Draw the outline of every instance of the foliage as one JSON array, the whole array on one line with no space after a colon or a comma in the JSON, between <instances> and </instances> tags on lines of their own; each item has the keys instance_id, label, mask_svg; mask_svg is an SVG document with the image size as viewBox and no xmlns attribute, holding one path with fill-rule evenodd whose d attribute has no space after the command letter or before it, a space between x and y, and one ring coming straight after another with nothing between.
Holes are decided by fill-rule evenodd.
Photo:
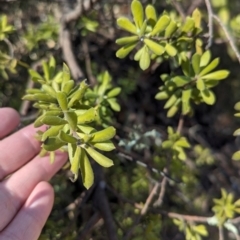
<instances>
[{"instance_id":1,"label":"foliage","mask_svg":"<svg viewBox=\"0 0 240 240\"><path fill-rule=\"evenodd\" d=\"M39 75L36 71L30 69L29 72L33 81L41 84L41 89L29 89L23 99L36 102L33 106L40 109L40 115L34 122L34 127L39 127L45 124L49 127L45 132L39 131L38 138L42 143L42 150L40 154L43 156L49 151L52 163L54 160L54 151L61 149L68 151L69 158L71 165L71 171L73 175L72 181L77 180L79 170L80 168L84 186L88 189L94 184L94 174L88 156L92 158L103 167L109 167L113 165L113 161L96 150L97 149L103 151L110 151L115 148L110 139L114 137L116 130L112 127L105 128L104 130L98 131L91 125L95 120L99 106L92 107L93 104L86 104L89 98L86 94L86 90L89 88L84 80L79 85L75 85L74 81L70 77L70 73L67 66L63 64L63 70L55 74L56 63L53 57L47 62L43 62L43 68L44 76ZM109 98L115 96L120 92L113 89L108 96ZM102 95L105 91L106 87L106 80L102 86ZM103 102L98 99L99 105ZM110 78L104 78L108 80Z\"/></svg>"},{"instance_id":2,"label":"foliage","mask_svg":"<svg viewBox=\"0 0 240 240\"><path fill-rule=\"evenodd\" d=\"M75 239L80 236L84 239L108 239L110 223L104 226L106 209L102 201L107 201L108 210L113 216L110 222L116 225L115 237L121 239L173 239L177 237L188 240L221 239L218 235L223 230L228 240L238 236L237 215L239 211L239 200L234 201L234 196L239 199L238 178L237 172L240 150L233 154L231 163L229 154L235 151L233 144L232 131L239 122L228 121L224 126L222 115L226 112L233 114L230 105L239 100L239 65L234 63L239 45L239 15L236 1L211 1L212 14L203 4L188 12L190 7L197 6L188 0L174 1L143 1L133 0L129 6L127 1L107 1L104 5L96 1L90 10L84 9L78 17L69 22L64 22L71 14L70 7L75 14L80 8L72 2L66 7L68 15L62 15L60 20L57 2L32 4L30 0L27 4L33 8L22 20L17 9L14 14L10 12L0 18L0 76L11 81L0 81L0 96L1 106L8 105L10 98L18 102L15 109L21 105L14 93L21 94L28 77L33 81L34 87L28 88L22 100L34 102L28 108L30 121L34 118L35 128L47 124L47 130L40 129L37 137L42 144L41 156L48 154L53 163L56 150L67 151L69 156L69 162L52 181L56 195L55 207L49 219L40 239ZM63 30L68 30L71 43L68 50L89 80L73 80L69 69L74 70L63 50L66 46L57 42ZM95 169L96 163L111 169L102 171L103 179L94 182L94 173L98 177L99 172ZM88 236L81 236L95 220ZM237 102L235 116L239 117L240 106ZM217 19L212 16L218 16L223 26L217 22L210 23ZM215 198L221 186L221 198ZM236 129L234 136L238 137L240 130ZM104 194L98 197L98 188ZM65 180L69 177L74 183ZM237 45L235 51L231 44ZM115 154L109 152L116 148ZM227 36L224 25L229 32ZM79 170L82 178L78 178Z\"/></svg>"}]
</instances>

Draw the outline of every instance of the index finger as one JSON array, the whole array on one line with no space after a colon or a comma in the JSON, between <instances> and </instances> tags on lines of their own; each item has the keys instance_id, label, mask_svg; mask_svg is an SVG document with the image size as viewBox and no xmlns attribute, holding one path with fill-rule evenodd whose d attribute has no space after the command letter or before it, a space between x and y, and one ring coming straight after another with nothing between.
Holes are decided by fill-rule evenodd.
<instances>
[{"instance_id":1,"label":"index finger","mask_svg":"<svg viewBox=\"0 0 240 240\"><path fill-rule=\"evenodd\" d=\"M30 160L36 155L39 153L41 144L36 138L35 140L36 129L34 129L33 125L30 125L26 127L13 134L1 141L0 142L0 180L4 178L8 175L12 173L28 162Z\"/></svg>"},{"instance_id":2,"label":"index finger","mask_svg":"<svg viewBox=\"0 0 240 240\"><path fill-rule=\"evenodd\" d=\"M0 139L7 135L11 132L18 126L20 119L19 114L14 109L10 108L1 108L0 111Z\"/></svg>"}]
</instances>

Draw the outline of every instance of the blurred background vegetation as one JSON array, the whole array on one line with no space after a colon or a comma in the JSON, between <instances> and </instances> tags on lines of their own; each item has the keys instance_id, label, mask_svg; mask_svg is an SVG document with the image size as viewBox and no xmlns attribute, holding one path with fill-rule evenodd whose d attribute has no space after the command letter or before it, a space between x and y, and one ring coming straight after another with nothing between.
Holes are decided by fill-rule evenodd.
<instances>
[{"instance_id":1,"label":"blurred background vegetation","mask_svg":"<svg viewBox=\"0 0 240 240\"><path fill-rule=\"evenodd\" d=\"M7 22L14 27L0 36L0 107L12 107L21 113L22 125L30 124L37 116L36 110L28 103L21 100L27 88L33 87L27 71L30 67L42 73L41 62L55 56L60 69L63 61L67 61L68 55L62 33L67 29L69 34L73 52L82 74L73 74L74 80L79 81L81 77L86 77L92 86L98 83L97 76L107 70L112 77L113 86L121 86L122 92L118 99L122 110L114 115L113 124L118 131L115 138L116 150L111 156L115 163L113 167L100 171L104 191L100 195L96 189L96 185L87 191L83 186L80 179L74 183L68 180L69 172L67 167L61 170L51 181L55 190L55 201L54 208L40 238L44 240L71 239L94 239L98 240L113 239L150 239L177 240L186 239L184 232L179 230L178 216L173 213L185 215L209 217L213 216L213 199L221 197L221 187L234 194L234 200L240 198L240 164L231 160L232 153L239 148L239 140L233 137L233 132L240 126L240 121L234 117L234 105L240 98L239 63L220 25L214 21L213 42L211 49L214 57L220 57L221 67L230 71L230 77L214 89L218 100L214 106L196 105L193 117L187 117L184 123L183 132L193 147L187 151L188 157L186 161L175 164L166 183L162 181L164 176L153 171L150 168L162 171L170 164L170 160L162 159L160 145L167 136L167 126L177 127L179 116L169 119L163 109L163 103L154 99L161 82L159 76L163 73L169 73L171 68L168 61L154 63L145 71L140 70L137 62L133 61L133 54L124 59L117 59L115 54L118 47L114 41L125 34L116 26L116 19L121 16L131 17L130 0L99 0L91 1L91 6L84 6L87 1L65 0L54 1L14 0L0 0L0 17L7 16ZM208 30L208 14L204 0L168 0L158 1L142 0L143 5L153 4L160 13L166 10L172 15L183 19L198 7L203 15L202 26L206 34ZM240 48L240 2L236 0L211 0L213 11L217 14L228 30L235 44ZM209 235L203 234L188 239L219 239L219 229L203 220ZM73 21L64 23L64 16L78 8L80 2L85 10ZM225 229L222 234L227 239L239 239L234 232ZM156 193L145 214L143 208L152 192ZM146 163L149 167L144 167L136 163L137 160ZM236 221L234 226L239 230L240 222ZM114 231L117 238L111 238L111 231ZM199 222L193 218L190 222Z\"/></svg>"}]
</instances>

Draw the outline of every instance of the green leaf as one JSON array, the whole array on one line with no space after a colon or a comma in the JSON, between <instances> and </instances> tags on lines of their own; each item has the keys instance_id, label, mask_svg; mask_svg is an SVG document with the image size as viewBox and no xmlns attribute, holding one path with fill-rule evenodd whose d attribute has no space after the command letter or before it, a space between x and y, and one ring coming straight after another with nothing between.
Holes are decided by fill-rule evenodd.
<instances>
[{"instance_id":1,"label":"green leaf","mask_svg":"<svg viewBox=\"0 0 240 240\"><path fill-rule=\"evenodd\" d=\"M140 38L140 40L143 35L144 37L147 27L147 20L145 20L142 25L139 31L138 35Z\"/></svg>"},{"instance_id":2,"label":"green leaf","mask_svg":"<svg viewBox=\"0 0 240 240\"><path fill-rule=\"evenodd\" d=\"M172 95L165 104L164 107L164 109L171 108L169 107L173 106L178 99L179 98L175 95L177 94L172 94Z\"/></svg>"},{"instance_id":3,"label":"green leaf","mask_svg":"<svg viewBox=\"0 0 240 240\"><path fill-rule=\"evenodd\" d=\"M200 79L197 80L196 85L197 89L200 91L204 90L206 88L204 80L200 78Z\"/></svg>"},{"instance_id":4,"label":"green leaf","mask_svg":"<svg viewBox=\"0 0 240 240\"><path fill-rule=\"evenodd\" d=\"M47 81L47 83L50 79L50 73L48 64L44 61L45 62L42 62L43 69L44 77Z\"/></svg>"},{"instance_id":5,"label":"green leaf","mask_svg":"<svg viewBox=\"0 0 240 240\"><path fill-rule=\"evenodd\" d=\"M37 72L32 69L29 69L28 71L30 75L32 80L35 82L37 82L37 80L43 80L43 77Z\"/></svg>"},{"instance_id":6,"label":"green leaf","mask_svg":"<svg viewBox=\"0 0 240 240\"><path fill-rule=\"evenodd\" d=\"M65 92L58 91L56 94L56 95L58 102L59 105L63 111L66 111L68 108L67 96Z\"/></svg>"},{"instance_id":7,"label":"green leaf","mask_svg":"<svg viewBox=\"0 0 240 240\"><path fill-rule=\"evenodd\" d=\"M131 5L131 9L133 16L133 18L137 28L140 29L143 23L144 14L143 10L143 6L142 6L141 2L140 2L137 0L133 0Z\"/></svg>"},{"instance_id":8,"label":"green leaf","mask_svg":"<svg viewBox=\"0 0 240 240\"><path fill-rule=\"evenodd\" d=\"M214 94L211 90L207 89L204 89L206 90L200 91L200 92L203 99L205 103L209 105L213 105L215 103L216 99Z\"/></svg>"},{"instance_id":9,"label":"green leaf","mask_svg":"<svg viewBox=\"0 0 240 240\"><path fill-rule=\"evenodd\" d=\"M63 142L74 144L77 142L77 139L74 137L68 134L63 131L60 131L59 135L59 139Z\"/></svg>"},{"instance_id":10,"label":"green leaf","mask_svg":"<svg viewBox=\"0 0 240 240\"><path fill-rule=\"evenodd\" d=\"M194 226L192 227L194 231L195 232L203 236L208 236L208 232L205 226L201 224L201 225Z\"/></svg>"},{"instance_id":11,"label":"green leaf","mask_svg":"<svg viewBox=\"0 0 240 240\"><path fill-rule=\"evenodd\" d=\"M154 26L157 21L157 16L156 11L154 7L155 6L153 6L149 4L149 6L148 4L145 10L146 17L151 26Z\"/></svg>"},{"instance_id":12,"label":"green leaf","mask_svg":"<svg viewBox=\"0 0 240 240\"><path fill-rule=\"evenodd\" d=\"M177 52L177 49L173 46L172 45L167 43L165 47L165 49L169 56L173 57L176 56Z\"/></svg>"},{"instance_id":13,"label":"green leaf","mask_svg":"<svg viewBox=\"0 0 240 240\"><path fill-rule=\"evenodd\" d=\"M238 129L235 131L234 131L233 135L236 136L240 135L240 128Z\"/></svg>"},{"instance_id":14,"label":"green leaf","mask_svg":"<svg viewBox=\"0 0 240 240\"><path fill-rule=\"evenodd\" d=\"M238 161L240 160L240 151L238 151L234 153L232 157L233 160Z\"/></svg>"},{"instance_id":15,"label":"green leaf","mask_svg":"<svg viewBox=\"0 0 240 240\"><path fill-rule=\"evenodd\" d=\"M42 122L42 120L44 116L43 114L42 116L38 117L34 122L34 127L36 128L41 126L45 124Z\"/></svg>"},{"instance_id":16,"label":"green leaf","mask_svg":"<svg viewBox=\"0 0 240 240\"><path fill-rule=\"evenodd\" d=\"M144 50L144 46L138 50L134 56L134 60L137 61L139 61L141 57Z\"/></svg>"},{"instance_id":17,"label":"green leaf","mask_svg":"<svg viewBox=\"0 0 240 240\"><path fill-rule=\"evenodd\" d=\"M43 148L48 151L54 151L60 148L66 144L66 143L63 142L59 139L55 137L50 137L48 138L44 141Z\"/></svg>"},{"instance_id":18,"label":"green leaf","mask_svg":"<svg viewBox=\"0 0 240 240\"><path fill-rule=\"evenodd\" d=\"M64 113L65 119L68 123L70 127L73 131L75 131L77 126L77 116L75 112L66 112Z\"/></svg>"},{"instance_id":19,"label":"green leaf","mask_svg":"<svg viewBox=\"0 0 240 240\"><path fill-rule=\"evenodd\" d=\"M103 151L111 151L115 149L115 148L114 144L110 141L106 141L104 142L96 143L92 143L92 145L95 146L93 147Z\"/></svg>"},{"instance_id":20,"label":"green leaf","mask_svg":"<svg viewBox=\"0 0 240 240\"><path fill-rule=\"evenodd\" d=\"M136 26L127 18L125 17L121 17L117 19L117 25L121 28L125 30L134 34L137 34L137 30Z\"/></svg>"},{"instance_id":21,"label":"green leaf","mask_svg":"<svg viewBox=\"0 0 240 240\"><path fill-rule=\"evenodd\" d=\"M56 91L50 86L46 84L44 84L43 83L42 88L45 92L51 96L53 96L55 99L56 95Z\"/></svg>"},{"instance_id":22,"label":"green leaf","mask_svg":"<svg viewBox=\"0 0 240 240\"><path fill-rule=\"evenodd\" d=\"M107 101L112 109L117 112L119 112L121 108L120 107L120 106L115 98L111 98L107 99Z\"/></svg>"},{"instance_id":23,"label":"green leaf","mask_svg":"<svg viewBox=\"0 0 240 240\"><path fill-rule=\"evenodd\" d=\"M190 148L191 146L185 137L181 137L178 141L176 141L174 145L185 148Z\"/></svg>"},{"instance_id":24,"label":"green leaf","mask_svg":"<svg viewBox=\"0 0 240 240\"><path fill-rule=\"evenodd\" d=\"M170 18L166 15L164 15L160 17L153 29L151 33L149 34L152 36L154 36L164 31L169 24L170 22Z\"/></svg>"},{"instance_id":25,"label":"green leaf","mask_svg":"<svg viewBox=\"0 0 240 240\"><path fill-rule=\"evenodd\" d=\"M240 102L237 102L234 106L234 108L236 111L240 111Z\"/></svg>"},{"instance_id":26,"label":"green leaf","mask_svg":"<svg viewBox=\"0 0 240 240\"><path fill-rule=\"evenodd\" d=\"M78 176L79 169L80 165L81 152L84 151L84 150L79 147L76 147L76 150L75 150L73 158L72 158L70 171L73 173L74 177L73 179L71 178L70 177L71 181L75 182L77 180Z\"/></svg>"},{"instance_id":27,"label":"green leaf","mask_svg":"<svg viewBox=\"0 0 240 240\"><path fill-rule=\"evenodd\" d=\"M185 22L181 30L182 30L182 32L188 33L192 31L193 30L195 26L195 22L191 17L187 17Z\"/></svg>"},{"instance_id":28,"label":"green leaf","mask_svg":"<svg viewBox=\"0 0 240 240\"><path fill-rule=\"evenodd\" d=\"M197 75L200 71L200 62L201 56L199 54L195 53L192 57L192 64L195 75Z\"/></svg>"},{"instance_id":29,"label":"green leaf","mask_svg":"<svg viewBox=\"0 0 240 240\"><path fill-rule=\"evenodd\" d=\"M128 44L119 49L116 53L116 56L121 59L124 58L136 47L137 43L131 43L129 44Z\"/></svg>"},{"instance_id":30,"label":"green leaf","mask_svg":"<svg viewBox=\"0 0 240 240\"><path fill-rule=\"evenodd\" d=\"M73 88L75 83L73 80L70 80L62 84L61 90L67 94L68 95Z\"/></svg>"},{"instance_id":31,"label":"green leaf","mask_svg":"<svg viewBox=\"0 0 240 240\"><path fill-rule=\"evenodd\" d=\"M63 69L62 82L65 83L69 81L70 79L70 71L68 67L64 62L63 65Z\"/></svg>"},{"instance_id":32,"label":"green leaf","mask_svg":"<svg viewBox=\"0 0 240 240\"><path fill-rule=\"evenodd\" d=\"M208 49L208 51L206 51L202 54L200 62L200 67L204 67L209 64L209 63L211 59L211 53Z\"/></svg>"},{"instance_id":33,"label":"green leaf","mask_svg":"<svg viewBox=\"0 0 240 240\"><path fill-rule=\"evenodd\" d=\"M151 59L150 60L150 55L147 47L145 46L144 46L141 57L140 58L139 64L141 69L144 70L145 70L149 67Z\"/></svg>"},{"instance_id":34,"label":"green leaf","mask_svg":"<svg viewBox=\"0 0 240 240\"><path fill-rule=\"evenodd\" d=\"M145 44L150 48L153 53L157 55L161 55L165 52L165 48L159 44L149 39L145 38L144 41ZM145 49L144 51L146 51ZM149 53L148 54L149 56Z\"/></svg>"},{"instance_id":35,"label":"green leaf","mask_svg":"<svg viewBox=\"0 0 240 240\"><path fill-rule=\"evenodd\" d=\"M175 33L178 28L177 23L175 21L171 20L171 21L167 27L165 31L165 32L164 36L168 38L169 37L170 37Z\"/></svg>"},{"instance_id":36,"label":"green leaf","mask_svg":"<svg viewBox=\"0 0 240 240\"><path fill-rule=\"evenodd\" d=\"M137 36L131 36L129 37L123 37L116 40L116 43L120 45L123 45L135 43L138 41L139 41L139 37Z\"/></svg>"},{"instance_id":37,"label":"green leaf","mask_svg":"<svg viewBox=\"0 0 240 240\"><path fill-rule=\"evenodd\" d=\"M170 118L174 116L177 112L179 108L178 105L174 105L171 107L170 108L167 113L167 117Z\"/></svg>"},{"instance_id":38,"label":"green leaf","mask_svg":"<svg viewBox=\"0 0 240 240\"><path fill-rule=\"evenodd\" d=\"M155 99L159 100L163 100L168 98L169 96L168 92L166 91L163 91L159 92L157 95L156 93Z\"/></svg>"},{"instance_id":39,"label":"green leaf","mask_svg":"<svg viewBox=\"0 0 240 240\"><path fill-rule=\"evenodd\" d=\"M219 62L219 58L214 59L209 65L206 66L206 67L202 69L199 75L200 76L202 76L210 72L218 66Z\"/></svg>"},{"instance_id":40,"label":"green leaf","mask_svg":"<svg viewBox=\"0 0 240 240\"><path fill-rule=\"evenodd\" d=\"M57 136L60 131L64 126L65 125L60 125L56 126L52 126L47 130L43 133L41 140L44 141L49 137L52 137Z\"/></svg>"},{"instance_id":41,"label":"green leaf","mask_svg":"<svg viewBox=\"0 0 240 240\"><path fill-rule=\"evenodd\" d=\"M35 93L37 94L33 94L35 102L36 101L40 101L52 103L57 103L57 99L56 99L53 97L49 95L42 93Z\"/></svg>"},{"instance_id":42,"label":"green leaf","mask_svg":"<svg viewBox=\"0 0 240 240\"><path fill-rule=\"evenodd\" d=\"M104 142L107 141L111 139L115 136L116 132L116 131L114 127L109 127L105 129L92 134L91 144L92 143Z\"/></svg>"},{"instance_id":43,"label":"green leaf","mask_svg":"<svg viewBox=\"0 0 240 240\"><path fill-rule=\"evenodd\" d=\"M68 154L71 165L72 164L75 153L77 146L76 144L72 144L68 143Z\"/></svg>"},{"instance_id":44,"label":"green leaf","mask_svg":"<svg viewBox=\"0 0 240 240\"><path fill-rule=\"evenodd\" d=\"M95 120L95 109L93 108L88 109L85 113L84 113L80 115L78 115L77 119L77 123L79 124L83 124L87 123L92 122Z\"/></svg>"},{"instance_id":45,"label":"green leaf","mask_svg":"<svg viewBox=\"0 0 240 240\"><path fill-rule=\"evenodd\" d=\"M53 116L43 116L41 120L42 123L45 124L52 126L62 125L67 123L67 121L59 117Z\"/></svg>"},{"instance_id":46,"label":"green leaf","mask_svg":"<svg viewBox=\"0 0 240 240\"><path fill-rule=\"evenodd\" d=\"M82 177L84 187L85 186L87 190L88 189L93 185L94 181L94 174L89 160L85 151L82 150L81 152L80 163L80 169Z\"/></svg>"},{"instance_id":47,"label":"green leaf","mask_svg":"<svg viewBox=\"0 0 240 240\"><path fill-rule=\"evenodd\" d=\"M121 88L119 87L117 87L113 89L107 93L107 97L109 98L116 97L118 94L119 96L120 91L121 93Z\"/></svg>"},{"instance_id":48,"label":"green leaf","mask_svg":"<svg viewBox=\"0 0 240 240\"><path fill-rule=\"evenodd\" d=\"M177 87L182 87L189 83L191 80L191 78L184 76L183 76L179 75L181 76L176 76L172 78L172 82L176 84Z\"/></svg>"},{"instance_id":49,"label":"green leaf","mask_svg":"<svg viewBox=\"0 0 240 240\"><path fill-rule=\"evenodd\" d=\"M100 165L104 167L109 167L113 165L113 161L110 159L106 157L92 148L90 147L86 147L85 149L90 156Z\"/></svg>"},{"instance_id":50,"label":"green leaf","mask_svg":"<svg viewBox=\"0 0 240 240\"><path fill-rule=\"evenodd\" d=\"M197 7L193 12L192 14L192 18L194 19L195 24L195 28L201 28L201 20L202 16L201 13Z\"/></svg>"},{"instance_id":51,"label":"green leaf","mask_svg":"<svg viewBox=\"0 0 240 240\"><path fill-rule=\"evenodd\" d=\"M71 94L69 98L70 98L70 102L69 100L68 105L69 108L73 106L76 101L80 101L84 95L88 87L88 86L84 80L82 83L81 81L81 83L78 90L77 90L72 94Z\"/></svg>"},{"instance_id":52,"label":"green leaf","mask_svg":"<svg viewBox=\"0 0 240 240\"><path fill-rule=\"evenodd\" d=\"M192 93L192 89L185 89L187 90L183 90L182 93L182 114L185 115L189 113L191 108L190 104L190 100Z\"/></svg>"},{"instance_id":53,"label":"green leaf","mask_svg":"<svg viewBox=\"0 0 240 240\"><path fill-rule=\"evenodd\" d=\"M225 70L219 70L214 72L213 72L206 75L202 76L203 79L212 80L221 80L227 78L229 74L229 71Z\"/></svg>"}]
</instances>

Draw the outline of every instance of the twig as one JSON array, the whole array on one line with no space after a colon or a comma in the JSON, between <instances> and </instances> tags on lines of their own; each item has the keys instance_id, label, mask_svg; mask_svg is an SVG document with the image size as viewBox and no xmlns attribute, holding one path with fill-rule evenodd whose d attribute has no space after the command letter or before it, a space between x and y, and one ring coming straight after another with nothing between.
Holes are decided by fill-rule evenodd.
<instances>
[{"instance_id":1,"label":"twig","mask_svg":"<svg viewBox=\"0 0 240 240\"><path fill-rule=\"evenodd\" d=\"M180 134L182 130L184 123L184 116L185 115L181 114L179 120L177 129L177 133L179 133Z\"/></svg>"},{"instance_id":2,"label":"twig","mask_svg":"<svg viewBox=\"0 0 240 240\"><path fill-rule=\"evenodd\" d=\"M9 54L12 59L14 58L14 49L12 43L6 38L3 39L3 40L7 45L9 49Z\"/></svg>"},{"instance_id":3,"label":"twig","mask_svg":"<svg viewBox=\"0 0 240 240\"><path fill-rule=\"evenodd\" d=\"M25 100L23 101L22 102L22 103L20 107L19 112L21 116L25 116L27 113L30 105L30 101L26 100ZM32 65L32 69L36 71L38 67L43 63L41 62L45 59L41 59L33 64ZM26 87L26 89L30 89L34 87L34 83L29 76L28 81Z\"/></svg>"},{"instance_id":4,"label":"twig","mask_svg":"<svg viewBox=\"0 0 240 240\"><path fill-rule=\"evenodd\" d=\"M160 207L162 205L164 196L165 195L167 180L166 176L165 178L164 176L161 182L161 185L160 190L161 188L159 195L158 199L157 199L153 205L155 207Z\"/></svg>"},{"instance_id":5,"label":"twig","mask_svg":"<svg viewBox=\"0 0 240 240\"><path fill-rule=\"evenodd\" d=\"M84 228L79 234L77 238L77 239L82 240L86 238L96 226L97 224L101 219L101 217L99 213L97 212L93 214L93 215L86 224Z\"/></svg>"},{"instance_id":6,"label":"twig","mask_svg":"<svg viewBox=\"0 0 240 240\"><path fill-rule=\"evenodd\" d=\"M116 228L114 222L113 217L108 200L105 191L106 184L104 180L104 176L102 168L99 165L95 165L94 169L95 175L95 180L97 183L96 188L93 194L93 204L99 211L104 221L104 223L108 237L109 240L117 240Z\"/></svg>"},{"instance_id":7,"label":"twig","mask_svg":"<svg viewBox=\"0 0 240 240\"><path fill-rule=\"evenodd\" d=\"M192 3L189 7L187 11L187 15L190 15L196 8L202 4L202 0L196 0L192 1Z\"/></svg>"},{"instance_id":8,"label":"twig","mask_svg":"<svg viewBox=\"0 0 240 240\"><path fill-rule=\"evenodd\" d=\"M220 226L218 227L219 231L219 240L224 240L224 235L222 226Z\"/></svg>"},{"instance_id":9,"label":"twig","mask_svg":"<svg viewBox=\"0 0 240 240\"><path fill-rule=\"evenodd\" d=\"M185 20L186 16L186 15L181 5L179 5L181 4L175 1L176 0L171 0L171 2L179 13L183 20Z\"/></svg>"},{"instance_id":10,"label":"twig","mask_svg":"<svg viewBox=\"0 0 240 240\"><path fill-rule=\"evenodd\" d=\"M60 44L62 48L64 57L71 71L72 75L75 80L80 80L78 79L84 78L84 74L82 70L78 64L75 56L73 52L73 49L71 41L71 36L69 28L69 23L78 19L84 11L88 11L91 9L92 3L94 3L98 1L99 0L86 0L84 1L78 0L78 3L75 9L63 15L61 20L60 35L59 34L60 40Z\"/></svg>"},{"instance_id":11,"label":"twig","mask_svg":"<svg viewBox=\"0 0 240 240\"><path fill-rule=\"evenodd\" d=\"M234 40L231 36L226 27L222 22L218 16L214 14L212 15L213 17L219 24L223 30L229 43L237 58L240 64L240 54L234 42Z\"/></svg>"},{"instance_id":12,"label":"twig","mask_svg":"<svg viewBox=\"0 0 240 240\"><path fill-rule=\"evenodd\" d=\"M142 218L147 212L152 201L154 196L157 194L158 186L159 188L159 183L156 183L150 193L142 209L141 210L140 215L136 218L134 223L133 225L127 233L123 239L126 240L130 239L133 232L135 228L139 223Z\"/></svg>"},{"instance_id":13,"label":"twig","mask_svg":"<svg viewBox=\"0 0 240 240\"><path fill-rule=\"evenodd\" d=\"M141 215L145 215L153 199L153 198L157 193L158 189L160 185L159 183L156 183L153 188L148 197L141 211Z\"/></svg>"},{"instance_id":14,"label":"twig","mask_svg":"<svg viewBox=\"0 0 240 240\"><path fill-rule=\"evenodd\" d=\"M206 8L207 6L208 16L208 31L209 29L208 34L208 43L205 48L206 50L210 48L212 44L213 34L213 13L211 4L209 0L205 0Z\"/></svg>"},{"instance_id":15,"label":"twig","mask_svg":"<svg viewBox=\"0 0 240 240\"><path fill-rule=\"evenodd\" d=\"M96 83L96 78L94 76L92 72L91 64L91 60L89 52L88 44L86 40L84 39L83 38L82 45L82 46L85 58L85 62L86 70L89 82L93 87Z\"/></svg>"}]
</instances>

